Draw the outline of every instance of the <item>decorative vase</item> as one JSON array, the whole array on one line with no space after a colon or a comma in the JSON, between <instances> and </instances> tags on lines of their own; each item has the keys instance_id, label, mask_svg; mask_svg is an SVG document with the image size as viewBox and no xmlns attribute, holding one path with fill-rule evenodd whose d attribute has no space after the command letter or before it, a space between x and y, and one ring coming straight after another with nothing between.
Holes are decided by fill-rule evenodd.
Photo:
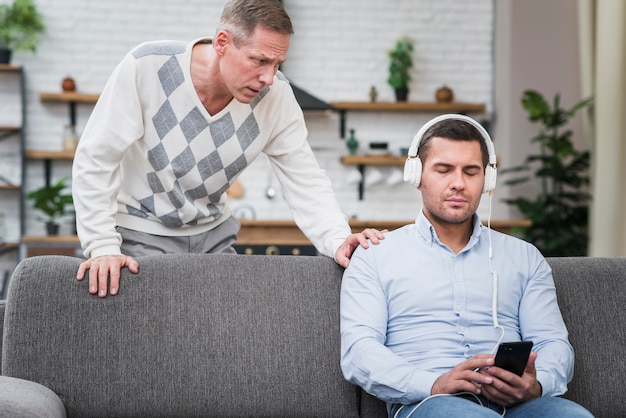
<instances>
[{"instance_id":1,"label":"decorative vase","mask_svg":"<svg viewBox=\"0 0 626 418\"><path fill-rule=\"evenodd\" d=\"M395 91L396 101L399 102L406 102L407 100L408 94L408 90L407 86L402 88L396 88Z\"/></svg>"},{"instance_id":2,"label":"decorative vase","mask_svg":"<svg viewBox=\"0 0 626 418\"><path fill-rule=\"evenodd\" d=\"M359 145L359 144L355 136L355 130L351 128L350 133L350 137L346 143L346 145L348 149L350 155L356 155Z\"/></svg>"},{"instance_id":3,"label":"decorative vase","mask_svg":"<svg viewBox=\"0 0 626 418\"><path fill-rule=\"evenodd\" d=\"M76 85L74 79L70 77L67 77L62 80L62 90L65 92L74 92L76 89Z\"/></svg>"},{"instance_id":4,"label":"decorative vase","mask_svg":"<svg viewBox=\"0 0 626 418\"><path fill-rule=\"evenodd\" d=\"M436 102L441 103L448 103L453 101L454 99L454 94L452 90L448 87L444 85L445 86L443 86L436 90L435 96Z\"/></svg>"}]
</instances>

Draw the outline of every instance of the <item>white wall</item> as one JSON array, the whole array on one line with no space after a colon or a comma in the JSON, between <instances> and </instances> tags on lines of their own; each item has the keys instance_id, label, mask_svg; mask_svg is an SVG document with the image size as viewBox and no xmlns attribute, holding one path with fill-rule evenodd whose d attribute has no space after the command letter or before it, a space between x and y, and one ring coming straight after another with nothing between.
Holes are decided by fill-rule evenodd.
<instances>
[{"instance_id":1,"label":"white wall","mask_svg":"<svg viewBox=\"0 0 626 418\"><path fill-rule=\"evenodd\" d=\"M495 105L494 132L500 167L509 167L521 164L528 154L539 154L538 144L531 144L530 139L538 134L541 125L528 121L528 115L519 104L524 90L533 89L541 92L551 105L555 94L560 93L562 108L568 109L582 99L578 43L576 3L569 0L497 0L495 4L496 21L495 36ZM500 186L498 192L499 197L524 195L534 196L540 189L540 182L530 182L512 189ZM573 131L572 139L577 147L583 150L586 146L582 126L582 112L578 113L567 128ZM510 218L519 218L517 211L511 208ZM502 186L506 177L501 175L499 179Z\"/></svg>"},{"instance_id":2,"label":"white wall","mask_svg":"<svg viewBox=\"0 0 626 418\"><path fill-rule=\"evenodd\" d=\"M399 37L407 35L415 40L413 80L409 99L413 101L431 101L436 89L444 84L452 88L458 101L487 103L490 117L495 116L494 140L497 152L506 163L515 155L522 159L524 145L510 146L514 137L515 144L526 144L535 127L519 126L522 117L516 109L522 87L569 89L571 83L563 84L563 70L551 71L553 49L561 50L561 43L576 40L557 38L553 45L540 36L530 39L524 31L548 27L550 31L537 33L549 38L562 24L551 24L553 14L567 20L571 13L562 11L574 5L567 0L549 0L550 7L540 0L389 0L385 2L369 0L284 0L285 6L292 18L296 32L283 71L296 84L326 101L367 101L370 87L376 85L380 101L393 101L393 92L387 84L387 51ZM133 2L118 0L38 0L37 4L45 16L47 32L36 53L17 53L12 63L24 65L27 78L27 147L31 149L60 149L63 126L69 121L67 105L39 102L38 93L60 91L61 80L69 75L75 79L79 90L88 93L99 93L112 70L127 51L141 41L160 39L190 39L213 34L224 0L218 0L137 0ZM311 145L331 179L345 213L363 219L413 219L420 207L419 193L406 184L391 186L382 183L368 188L362 201L357 200L357 187L345 180L351 169L340 164L339 159L345 152L345 143L339 137L338 115L307 113ZM432 114L402 113L353 113L348 114L348 128L354 128L362 145L374 140L388 140L394 153L402 146L408 146L415 132ZM263 196L268 180L266 161L260 159L240 178L245 190L245 198L231 202L234 209L245 204L253 206L259 219L287 219L291 215L280 197L269 201ZM27 191L43 184L43 165L38 162L29 162ZM509 208L497 200L508 192L500 187L494 199L494 219L510 218ZM27 230L28 234L43 234L43 226L29 209ZM91 105L79 105L77 127L80 134L91 110ZM70 174L68 163L55 163L54 178ZM540 63L532 62L537 47L547 52ZM0 87L0 118L12 110L4 110L3 91ZM16 215L1 202L0 209L16 220ZM494 16L508 19L496 28ZM487 215L486 204L479 209L482 217ZM497 29L497 41L493 51L493 33ZM544 80L536 86L530 82L536 78ZM498 117L500 104L504 110L502 118ZM518 55L527 41L532 43ZM71 225L64 225L65 233L71 230ZM392 169L381 170L387 177ZM564 99L573 97L565 91ZM518 17L525 23L515 24Z\"/></svg>"},{"instance_id":3,"label":"white wall","mask_svg":"<svg viewBox=\"0 0 626 418\"><path fill-rule=\"evenodd\" d=\"M301 87L327 101L367 100L370 87L375 84L379 92L379 100L393 100L391 88L386 84L387 62L386 52L399 37L407 35L415 40L415 55L411 100L430 101L436 89L445 83L451 87L459 101L490 103L492 95L492 61L491 38L493 23L492 0L451 1L427 0L417 2L410 0L373 1L287 0L285 6L292 18L296 32L284 70L290 79ZM39 102L38 93L59 91L61 80L70 74L81 92L99 93L114 67L128 50L139 42L156 39L190 39L213 34L224 1L192 0L181 3L167 0L107 1L38 0L37 4L45 16L47 31L36 54L20 53L14 57L14 63L24 65L27 73L28 105L27 147L31 149L60 149L63 127L68 119L67 105ZM381 184L367 189L364 201L358 201L356 186L343 181L349 169L338 162L345 149L344 142L339 139L338 115L307 114L311 143L334 185L346 214L364 219L412 219L419 208L418 193L405 184L392 187ZM395 153L402 146L407 146L420 125L432 115L406 114L349 114L348 127L356 129L358 139L365 145L372 140L389 140ZM263 193L268 180L266 161L260 160L240 179L246 191L245 199L233 202L233 207L243 204L255 206L258 219L291 218L282 199L267 200ZM37 187L43 182L41 163L28 164L27 190ZM79 105L77 127L80 133L91 110L91 105ZM42 226L29 212L28 234L42 233ZM56 163L54 178L69 174L69 164ZM383 169L386 176L392 169Z\"/></svg>"}]
</instances>

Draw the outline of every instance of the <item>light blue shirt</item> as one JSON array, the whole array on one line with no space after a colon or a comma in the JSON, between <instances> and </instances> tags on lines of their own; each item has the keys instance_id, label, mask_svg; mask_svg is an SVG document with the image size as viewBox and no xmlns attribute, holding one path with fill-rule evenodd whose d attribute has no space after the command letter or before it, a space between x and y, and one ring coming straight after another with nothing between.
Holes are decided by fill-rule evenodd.
<instances>
[{"instance_id":1,"label":"light blue shirt","mask_svg":"<svg viewBox=\"0 0 626 418\"><path fill-rule=\"evenodd\" d=\"M466 247L456 254L438 240L434 228L421 212L415 223L388 233L380 244L356 249L343 276L341 295L341 367L346 379L382 400L392 403L413 404L429 396L433 384L439 376L475 354L493 352L502 332L492 322L492 300L493 280L489 265L489 233L492 241L492 268L498 275L498 322L505 332L502 342L531 340L538 355L535 365L544 396L556 396L564 393L573 375L574 355L558 305L551 269L539 251L528 242L485 228L475 215L473 233Z\"/></svg>"}]
</instances>

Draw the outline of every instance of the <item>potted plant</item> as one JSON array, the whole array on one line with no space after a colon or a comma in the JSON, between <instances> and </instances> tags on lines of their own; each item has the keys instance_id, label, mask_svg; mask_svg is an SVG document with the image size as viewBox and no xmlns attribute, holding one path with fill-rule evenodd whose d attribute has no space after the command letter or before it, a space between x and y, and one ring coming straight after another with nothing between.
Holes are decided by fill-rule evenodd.
<instances>
[{"instance_id":1,"label":"potted plant","mask_svg":"<svg viewBox=\"0 0 626 418\"><path fill-rule=\"evenodd\" d=\"M560 108L560 95L555 95L552 108L539 92L527 89L522 96L522 105L529 114L529 121L541 124L539 134L531 140L540 144L540 154L529 155L521 166L502 170L502 174L513 172L518 174L533 171L534 177L527 175L507 181L507 185L514 185L537 179L541 182L541 190L534 199L520 197L503 200L508 204L515 205L522 214L531 221L531 227L516 229L523 239L533 243L545 256L586 256L588 245L588 222L589 204L591 197L588 191L590 155L588 151L578 151L571 142L572 130L561 130L579 110L591 104L591 97L581 101L568 110Z\"/></svg>"},{"instance_id":2,"label":"potted plant","mask_svg":"<svg viewBox=\"0 0 626 418\"><path fill-rule=\"evenodd\" d=\"M407 37L402 37L397 41L394 49L388 51L388 55L390 59L388 83L395 91L397 101L406 101L408 94L408 85L411 79L410 73L409 72L413 65L412 53L413 49L413 41Z\"/></svg>"},{"instance_id":3,"label":"potted plant","mask_svg":"<svg viewBox=\"0 0 626 418\"><path fill-rule=\"evenodd\" d=\"M45 28L43 16L38 11L34 0L14 0L12 4L0 4L0 63L9 64L12 51L21 51L26 50L35 51L41 35Z\"/></svg>"},{"instance_id":4,"label":"potted plant","mask_svg":"<svg viewBox=\"0 0 626 418\"><path fill-rule=\"evenodd\" d=\"M47 216L43 220L45 221L48 235L57 235L59 228L59 219L73 213L71 206L73 202L72 194L64 192L67 187L67 178L65 177L52 185L46 185L36 190L32 191L27 194L27 198L34 200L33 207L42 212Z\"/></svg>"}]
</instances>

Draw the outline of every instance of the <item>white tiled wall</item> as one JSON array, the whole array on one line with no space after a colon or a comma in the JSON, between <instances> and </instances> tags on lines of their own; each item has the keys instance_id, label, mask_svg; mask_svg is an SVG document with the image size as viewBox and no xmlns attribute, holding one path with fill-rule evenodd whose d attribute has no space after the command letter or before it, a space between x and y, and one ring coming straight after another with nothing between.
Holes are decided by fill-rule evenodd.
<instances>
[{"instance_id":1,"label":"white tiled wall","mask_svg":"<svg viewBox=\"0 0 626 418\"><path fill-rule=\"evenodd\" d=\"M376 86L379 101L394 101L392 89L386 84L388 62L386 52L400 36L410 36L415 42L413 78L409 100L431 101L436 89L445 84L452 88L458 101L486 103L492 110L493 76L492 42L494 5L491 0L285 0L284 4L294 23L295 31L284 72L295 84L326 101L368 101L370 86ZM189 0L182 2L171 0L80 0L36 0L45 17L47 32L35 54L15 53L13 63L24 65L27 79L27 147L33 149L60 149L63 126L69 121L67 105L39 102L39 93L60 91L61 80L70 74L81 92L99 93L114 67L128 50L142 41L158 39L190 39L213 34L224 0ZM312 146L332 181L346 215L367 219L413 219L420 207L419 193L405 183L389 185L385 179L393 172L390 168L381 169L384 181L367 187L364 201L357 200L357 186L347 180L353 168L340 165L339 157L345 153L345 141L340 140L338 114L306 114ZM347 128L355 130L361 145L373 140L389 141L393 152L409 144L415 132L432 114L400 113L353 113L348 113ZM285 219L291 216L280 195L269 201L264 194L270 177L267 173L267 162L261 158L240 178L245 191L244 199L232 201L233 209L252 205L258 219ZM32 161L28 166L27 191L43 184L43 165ZM43 234L43 226L29 209L27 234ZM77 125L79 134L91 110L91 105L79 105ZM62 162L55 165L53 178L69 175L70 165ZM0 108L4 115L15 111L3 100L4 88L0 87ZM16 220L17 213L2 202L0 209ZM484 204L480 210L483 217L487 214ZM62 232L69 232L72 226L68 224ZM15 227L10 234L18 234Z\"/></svg>"}]
</instances>

